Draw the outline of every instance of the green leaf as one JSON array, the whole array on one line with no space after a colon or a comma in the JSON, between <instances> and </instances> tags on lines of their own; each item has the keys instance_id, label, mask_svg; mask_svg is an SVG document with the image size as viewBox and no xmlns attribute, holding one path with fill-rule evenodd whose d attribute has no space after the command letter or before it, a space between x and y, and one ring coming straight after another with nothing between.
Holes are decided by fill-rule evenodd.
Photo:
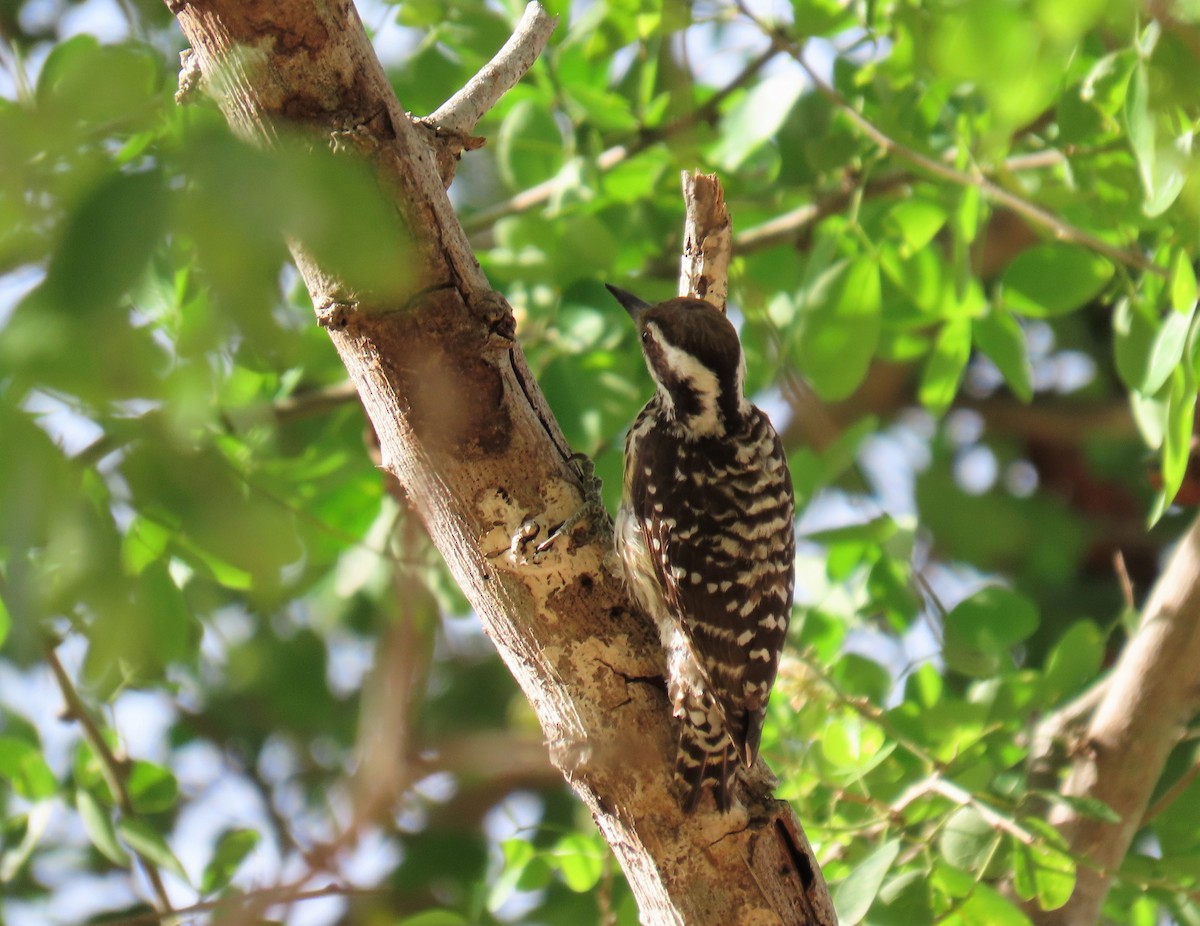
<instances>
[{"instance_id":1,"label":"green leaf","mask_svg":"<svg viewBox=\"0 0 1200 926\"><path fill-rule=\"evenodd\" d=\"M889 515L881 515L868 521L806 533L804 539L827 546L848 542L880 544L894 536L899 530L898 523Z\"/></svg>"},{"instance_id":2,"label":"green leaf","mask_svg":"<svg viewBox=\"0 0 1200 926\"><path fill-rule=\"evenodd\" d=\"M1080 620L1071 625L1051 650L1046 660L1044 675L1042 681L1049 705L1056 703L1064 697L1076 692L1095 678L1103 661L1105 649L1105 638L1096 624L1089 620Z\"/></svg>"},{"instance_id":3,"label":"green leaf","mask_svg":"<svg viewBox=\"0 0 1200 926\"><path fill-rule=\"evenodd\" d=\"M1144 380L1140 387L1140 391L1146 394L1154 394L1162 387L1181 361L1195 310L1194 304L1192 309L1185 314L1174 312L1168 313L1163 321L1151 346L1149 359Z\"/></svg>"},{"instance_id":4,"label":"green leaf","mask_svg":"<svg viewBox=\"0 0 1200 926\"><path fill-rule=\"evenodd\" d=\"M1149 183L1154 174L1155 158L1157 147L1155 120L1148 103L1149 85L1146 62L1139 59L1131 72L1125 99L1124 115L1129 141L1137 161L1140 173L1149 193Z\"/></svg>"},{"instance_id":5,"label":"green leaf","mask_svg":"<svg viewBox=\"0 0 1200 926\"><path fill-rule=\"evenodd\" d=\"M1123 299L1117 302L1113 314L1114 346L1114 357L1118 373L1123 383L1129 388L1135 390L1140 389L1147 378L1152 347L1158 335L1159 325L1154 315L1129 299Z\"/></svg>"},{"instance_id":6,"label":"green leaf","mask_svg":"<svg viewBox=\"0 0 1200 926\"><path fill-rule=\"evenodd\" d=\"M722 120L720 139L709 156L712 160L729 171L735 170L777 133L801 95L805 85L790 74L781 74L757 83L740 101L727 111Z\"/></svg>"},{"instance_id":7,"label":"green leaf","mask_svg":"<svg viewBox=\"0 0 1200 926\"><path fill-rule=\"evenodd\" d=\"M959 910L957 922L962 926L1032 926L1030 918L993 888L986 884L980 883L974 885L971 893Z\"/></svg>"},{"instance_id":8,"label":"green leaf","mask_svg":"<svg viewBox=\"0 0 1200 926\"><path fill-rule=\"evenodd\" d=\"M1151 525L1157 521L1178 493L1185 475L1191 451L1197 391L1195 383L1177 368L1172 379L1161 458L1162 474L1162 485L1150 517Z\"/></svg>"},{"instance_id":9,"label":"green leaf","mask_svg":"<svg viewBox=\"0 0 1200 926\"><path fill-rule=\"evenodd\" d=\"M938 204L925 200L912 199L903 201L892 207L888 214L889 220L903 240L910 251L916 251L925 248L946 223L948 217L944 208Z\"/></svg>"},{"instance_id":10,"label":"green leaf","mask_svg":"<svg viewBox=\"0 0 1200 926\"><path fill-rule=\"evenodd\" d=\"M972 326L970 319L960 318L945 322L938 334L931 353L925 364L919 388L919 397L923 405L938 417L945 412L953 401L970 356Z\"/></svg>"},{"instance_id":11,"label":"green leaf","mask_svg":"<svg viewBox=\"0 0 1200 926\"><path fill-rule=\"evenodd\" d=\"M874 263L865 258L852 262L838 262L821 273L803 295L796 335L796 361L801 372L823 399L834 401L847 397L862 382L878 342L881 325L881 294L878 270Z\"/></svg>"},{"instance_id":12,"label":"green leaf","mask_svg":"<svg viewBox=\"0 0 1200 926\"><path fill-rule=\"evenodd\" d=\"M864 919L878 895L884 879L898 856L900 845L900 840L891 840L882 845L854 867L850 875L834 889L833 898L839 921L844 926L853 926Z\"/></svg>"},{"instance_id":13,"label":"green leaf","mask_svg":"<svg viewBox=\"0 0 1200 926\"><path fill-rule=\"evenodd\" d=\"M223 832L217 841L212 857L202 874L200 888L202 894L207 895L220 891L227 887L243 861L252 853L259 843L261 834L251 829L231 829Z\"/></svg>"},{"instance_id":14,"label":"green leaf","mask_svg":"<svg viewBox=\"0 0 1200 926\"><path fill-rule=\"evenodd\" d=\"M173 808L178 797L178 786L174 775L167 768L142 760L135 760L131 765L126 782L126 786L135 811L142 814L158 813Z\"/></svg>"},{"instance_id":15,"label":"green leaf","mask_svg":"<svg viewBox=\"0 0 1200 926\"><path fill-rule=\"evenodd\" d=\"M1060 803L1069 807L1081 816L1107 823L1114 824L1120 823L1122 819L1120 815L1105 803L1096 798L1061 794L1060 792L1035 789L1030 793L1041 797L1051 803Z\"/></svg>"},{"instance_id":16,"label":"green leaf","mask_svg":"<svg viewBox=\"0 0 1200 926\"><path fill-rule=\"evenodd\" d=\"M1012 838L1014 885L1017 894L1025 900L1035 899L1042 910L1054 910L1064 905L1070 897L1076 883L1076 865L1068 854L1068 847L1064 838L1049 824L1037 819L1029 818L1020 822L1039 838L1031 846L1016 838Z\"/></svg>"},{"instance_id":17,"label":"green leaf","mask_svg":"<svg viewBox=\"0 0 1200 926\"><path fill-rule=\"evenodd\" d=\"M1192 260L1186 251L1181 249L1176 252L1171 271L1170 284L1171 303L1174 310L1180 313L1193 313L1197 300L1197 281Z\"/></svg>"},{"instance_id":18,"label":"green leaf","mask_svg":"<svg viewBox=\"0 0 1200 926\"><path fill-rule=\"evenodd\" d=\"M860 774L876 765L892 752L892 747L885 744L884 736L876 725L866 723L856 717L842 717L829 722L823 733L821 741L821 751L824 758L837 768Z\"/></svg>"},{"instance_id":19,"label":"green leaf","mask_svg":"<svg viewBox=\"0 0 1200 926\"><path fill-rule=\"evenodd\" d=\"M5 884L13 880L21 870L45 833L53 814L56 802L45 800L34 804L23 818L16 816L8 818L6 829L16 829L16 824L24 822L19 843L0 854L0 884Z\"/></svg>"},{"instance_id":20,"label":"green leaf","mask_svg":"<svg viewBox=\"0 0 1200 926\"><path fill-rule=\"evenodd\" d=\"M448 910L429 910L403 919L396 922L395 926L469 926L470 921L459 914Z\"/></svg>"},{"instance_id":21,"label":"green leaf","mask_svg":"<svg viewBox=\"0 0 1200 926\"><path fill-rule=\"evenodd\" d=\"M1177 198L1187 179L1191 164L1191 133L1187 132L1176 138L1164 140L1158 115L1151 107L1149 99L1151 82L1146 61L1140 58L1132 72L1126 97L1125 118L1130 144L1135 156L1144 192L1143 210L1147 216L1154 217L1162 214Z\"/></svg>"},{"instance_id":22,"label":"green leaf","mask_svg":"<svg viewBox=\"0 0 1200 926\"><path fill-rule=\"evenodd\" d=\"M599 881L603 873L604 855L595 841L580 833L571 833L561 839L557 844L554 855L567 887L578 893L590 891Z\"/></svg>"},{"instance_id":23,"label":"green leaf","mask_svg":"<svg viewBox=\"0 0 1200 926\"><path fill-rule=\"evenodd\" d=\"M11 617L3 597L0 597L0 647L2 647L8 636L11 626Z\"/></svg>"},{"instance_id":24,"label":"green leaf","mask_svg":"<svg viewBox=\"0 0 1200 926\"><path fill-rule=\"evenodd\" d=\"M1069 312L1089 302L1101 292L1112 277L1113 269L1109 261L1080 246L1060 244L1044 244L1024 251L1009 264L1001 278L1004 303L1015 312L1032 317L1051 317Z\"/></svg>"},{"instance_id":25,"label":"green leaf","mask_svg":"<svg viewBox=\"0 0 1200 926\"><path fill-rule=\"evenodd\" d=\"M1023 402L1031 401L1033 395L1032 368L1029 360L1025 333L1018 322L1004 306L995 305L985 315L972 322L972 336L977 346L999 369L1012 392Z\"/></svg>"},{"instance_id":26,"label":"green leaf","mask_svg":"<svg viewBox=\"0 0 1200 926\"><path fill-rule=\"evenodd\" d=\"M967 806L954 811L946 822L938 839L938 851L949 864L964 871L981 874L992 864L1002 839L993 826L973 807Z\"/></svg>"},{"instance_id":27,"label":"green leaf","mask_svg":"<svg viewBox=\"0 0 1200 926\"><path fill-rule=\"evenodd\" d=\"M1001 586L989 585L960 603L947 615L945 623L945 655L948 665L957 671L976 677L987 677L1012 664L1009 648L1030 636L1038 627L1037 607L1032 601L1016 592Z\"/></svg>"},{"instance_id":28,"label":"green leaf","mask_svg":"<svg viewBox=\"0 0 1200 926\"><path fill-rule=\"evenodd\" d=\"M5 736L0 738L0 777L9 781L17 794L34 801L48 798L56 794L57 784L53 774L39 749L33 744L23 739Z\"/></svg>"},{"instance_id":29,"label":"green leaf","mask_svg":"<svg viewBox=\"0 0 1200 926\"><path fill-rule=\"evenodd\" d=\"M487 909L493 913L501 907L517 889L523 875L535 858L536 851L532 844L522 839L511 839L503 843L504 867L492 886L487 899Z\"/></svg>"},{"instance_id":30,"label":"green leaf","mask_svg":"<svg viewBox=\"0 0 1200 926\"><path fill-rule=\"evenodd\" d=\"M131 848L153 865L178 877L185 882L190 883L185 870L161 834L145 820L134 818L124 818L118 824L118 833Z\"/></svg>"},{"instance_id":31,"label":"green leaf","mask_svg":"<svg viewBox=\"0 0 1200 926\"><path fill-rule=\"evenodd\" d=\"M59 245L50 261L44 286L46 294L65 310L85 313L112 308L132 287L147 265L154 250L162 241L167 215L167 192L161 176L155 170L136 174L116 174L108 178L86 197L70 218Z\"/></svg>"},{"instance_id":32,"label":"green leaf","mask_svg":"<svg viewBox=\"0 0 1200 926\"><path fill-rule=\"evenodd\" d=\"M516 103L504 119L496 138L497 163L502 177L509 188L515 190L524 189L553 177L563 165L565 158L562 132L549 110L536 104L533 100L525 99Z\"/></svg>"},{"instance_id":33,"label":"green leaf","mask_svg":"<svg viewBox=\"0 0 1200 926\"><path fill-rule=\"evenodd\" d=\"M76 806L90 841L103 855L119 867L127 867L130 862L128 854L118 841L115 828L109 811L101 805L88 790L81 788L76 791Z\"/></svg>"}]
</instances>

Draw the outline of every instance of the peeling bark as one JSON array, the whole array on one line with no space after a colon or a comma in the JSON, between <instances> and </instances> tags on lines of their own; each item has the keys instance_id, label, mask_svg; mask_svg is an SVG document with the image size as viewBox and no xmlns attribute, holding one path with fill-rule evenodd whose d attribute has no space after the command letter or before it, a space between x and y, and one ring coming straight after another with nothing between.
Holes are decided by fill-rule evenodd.
<instances>
[{"instance_id":1,"label":"peeling bark","mask_svg":"<svg viewBox=\"0 0 1200 926\"><path fill-rule=\"evenodd\" d=\"M390 302L352 291L313 259L300 241L289 243L318 313L352 379L379 438L383 467L397 478L542 724L553 761L590 810L625 871L647 924L797 924L827 926L836 922L825 885L800 826L787 803L771 799L761 763L737 813L681 815L670 787L674 736L661 680L664 665L651 623L632 612L612 566L610 524L599 512L545 549L542 541L588 500L580 473L514 338L512 312L479 268L443 188L444 161L397 101L350 1L198 0L171 4L205 80L235 131L258 144L272 144L284 123L367 158L411 235L416 281L404 300Z\"/></svg>"}]
</instances>

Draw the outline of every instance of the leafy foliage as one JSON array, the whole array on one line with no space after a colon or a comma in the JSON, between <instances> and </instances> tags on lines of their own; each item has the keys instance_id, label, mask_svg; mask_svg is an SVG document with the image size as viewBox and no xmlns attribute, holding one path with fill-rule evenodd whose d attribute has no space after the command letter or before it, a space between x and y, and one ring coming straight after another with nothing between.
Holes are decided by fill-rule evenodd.
<instances>
[{"instance_id":1,"label":"leafy foliage","mask_svg":"<svg viewBox=\"0 0 1200 926\"><path fill-rule=\"evenodd\" d=\"M1195 264L1200 191L1190 152L1200 110L1195 68L1200 21L1187 5L1068 0L847 3L793 0L771 52L767 25L732 4L546 4L563 19L542 61L478 126L492 143L464 159L453 193L489 277L514 305L528 358L573 447L594 457L610 506L619 492L621 434L650 390L635 342L601 284L627 281L649 300L671 294L682 219L678 170L718 170L738 232L730 302L748 355L748 386L775 414L803 500L798 610L762 748L814 840L845 924L1017 924L1067 901L1078 865L1044 814L1061 797L1029 772L1031 723L1084 692L1119 650L1134 615L1110 564L1117 552L1139 599L1199 497L1192 454L1200 343ZM161 3L123 3L127 21L94 38L30 2L3 6L0 131L0 916L14 924L142 913L151 900L242 902L256 885L283 884L294 900L326 869L385 892L329 900L405 924L636 922L636 907L605 846L545 762L540 732L418 527L380 481L340 367L286 258L289 235L363 288L385 295L405 286L404 245L368 175L348 160L295 141L268 155L233 140L211 103L173 104L173 29ZM405 47L387 66L401 102L412 112L431 112L503 44L519 4L405 2L367 9L384 48ZM1174 751L1136 851L1121 868L1104 915L1122 925L1200 919L1194 886L1200 810L1193 736ZM69 911L50 899L68 886L94 887ZM816 90L788 41L829 87ZM1108 819L1112 808L1084 802L1075 809Z\"/></svg>"}]
</instances>

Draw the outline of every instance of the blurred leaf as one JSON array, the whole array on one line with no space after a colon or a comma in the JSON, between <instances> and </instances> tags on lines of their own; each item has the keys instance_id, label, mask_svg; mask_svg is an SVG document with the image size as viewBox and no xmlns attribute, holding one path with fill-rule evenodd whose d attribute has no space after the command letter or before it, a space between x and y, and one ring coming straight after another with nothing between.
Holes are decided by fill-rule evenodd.
<instances>
[{"instance_id":1,"label":"blurred leaf","mask_svg":"<svg viewBox=\"0 0 1200 926\"><path fill-rule=\"evenodd\" d=\"M140 814L152 814L168 810L174 807L178 797L178 787L174 776L167 768L142 760L134 760L129 769L126 781L126 785L134 810Z\"/></svg>"},{"instance_id":2,"label":"blurred leaf","mask_svg":"<svg viewBox=\"0 0 1200 926\"><path fill-rule=\"evenodd\" d=\"M975 677L986 677L1011 665L1010 647L1030 636L1038 627L1038 613L1034 603L1016 592L1000 586L988 585L960 603L947 615L945 623L945 655L948 665L956 670Z\"/></svg>"},{"instance_id":3,"label":"blurred leaf","mask_svg":"<svg viewBox=\"0 0 1200 926\"><path fill-rule=\"evenodd\" d=\"M75 211L49 264L44 286L47 294L58 306L73 312L87 313L116 309L119 298L128 292L147 265L154 248L161 242L167 218L167 192L162 178L155 170L134 174L115 174L105 181L86 198Z\"/></svg>"},{"instance_id":4,"label":"blurred leaf","mask_svg":"<svg viewBox=\"0 0 1200 926\"><path fill-rule=\"evenodd\" d=\"M1140 389L1148 375L1151 351L1158 336L1159 327L1152 315L1126 298L1117 302L1113 312L1114 356L1118 372L1125 385L1132 389Z\"/></svg>"},{"instance_id":5,"label":"blurred leaf","mask_svg":"<svg viewBox=\"0 0 1200 926\"><path fill-rule=\"evenodd\" d=\"M976 885L959 910L958 919L962 926L1031 926L1031 920L1011 902L989 885L981 883Z\"/></svg>"},{"instance_id":6,"label":"blurred leaf","mask_svg":"<svg viewBox=\"0 0 1200 926\"><path fill-rule=\"evenodd\" d=\"M932 413L939 416L945 412L953 401L970 356L971 342L971 321L963 318L949 321L942 325L934 343L933 349L924 367L919 388L919 397L923 405Z\"/></svg>"},{"instance_id":7,"label":"blurred leaf","mask_svg":"<svg viewBox=\"0 0 1200 926\"><path fill-rule=\"evenodd\" d=\"M781 74L758 83L724 114L719 141L710 155L712 161L733 172L777 133L801 95L803 83L791 74Z\"/></svg>"},{"instance_id":8,"label":"blurred leaf","mask_svg":"<svg viewBox=\"0 0 1200 926\"><path fill-rule=\"evenodd\" d=\"M469 926L470 921L458 914L448 910L430 910L412 916L406 917L396 922L395 926Z\"/></svg>"},{"instance_id":9,"label":"blurred leaf","mask_svg":"<svg viewBox=\"0 0 1200 926\"><path fill-rule=\"evenodd\" d=\"M1003 839L995 829L973 806L958 807L949 817L938 839L938 852L947 862L956 868L983 876L986 871L994 868L998 849Z\"/></svg>"},{"instance_id":10,"label":"blurred leaf","mask_svg":"<svg viewBox=\"0 0 1200 926\"><path fill-rule=\"evenodd\" d=\"M1191 258L1185 250L1181 249L1176 251L1171 270L1170 282L1171 304L1175 311L1181 313L1190 313L1194 312L1197 300L1197 281L1193 264Z\"/></svg>"},{"instance_id":11,"label":"blurred leaf","mask_svg":"<svg viewBox=\"0 0 1200 926\"><path fill-rule=\"evenodd\" d=\"M0 856L0 885L12 882L23 869L26 863L44 836L54 811L54 801L44 800L34 804L25 815L12 817L5 820L6 828L16 824L24 824L19 826L19 840L16 845L5 849Z\"/></svg>"},{"instance_id":12,"label":"blurred leaf","mask_svg":"<svg viewBox=\"0 0 1200 926\"><path fill-rule=\"evenodd\" d=\"M1072 311L1093 299L1105 288L1113 273L1112 265L1105 259L1079 246L1047 243L1022 252L1011 262L1002 275L1003 296L1005 304L1015 312L1032 317L1049 317Z\"/></svg>"},{"instance_id":13,"label":"blurred leaf","mask_svg":"<svg viewBox=\"0 0 1200 926\"><path fill-rule=\"evenodd\" d=\"M1105 655L1105 638L1097 626L1089 620L1081 620L1072 624L1052 648L1046 660L1043 682L1050 703L1056 703L1063 698L1075 693L1097 677Z\"/></svg>"},{"instance_id":14,"label":"blurred leaf","mask_svg":"<svg viewBox=\"0 0 1200 926\"><path fill-rule=\"evenodd\" d=\"M879 337L881 297L878 269L868 260L836 263L818 276L804 294L795 342L796 361L799 369L820 396L829 401L844 398L853 392L865 375Z\"/></svg>"},{"instance_id":15,"label":"blurred leaf","mask_svg":"<svg viewBox=\"0 0 1200 926\"><path fill-rule=\"evenodd\" d=\"M1197 395L1197 388L1192 378L1177 368L1171 379L1170 393L1161 459L1162 463L1161 473L1162 485L1150 517L1150 524L1155 523L1178 493L1186 473L1193 443L1193 428Z\"/></svg>"},{"instance_id":16,"label":"blurred leaf","mask_svg":"<svg viewBox=\"0 0 1200 926\"><path fill-rule=\"evenodd\" d=\"M988 313L972 322L972 334L976 344L999 369L1012 392L1022 401L1029 402L1033 396L1032 371L1025 334L1017 320L1002 306L996 305L991 308Z\"/></svg>"},{"instance_id":17,"label":"blurred leaf","mask_svg":"<svg viewBox=\"0 0 1200 926\"><path fill-rule=\"evenodd\" d=\"M129 855L119 843L109 810L103 807L87 789L79 787L76 791L76 806L92 845L114 864L120 867L127 867L130 863Z\"/></svg>"},{"instance_id":18,"label":"blurred leaf","mask_svg":"<svg viewBox=\"0 0 1200 926\"><path fill-rule=\"evenodd\" d=\"M521 839L510 839L503 843L504 864L501 873L492 886L487 898L487 909L493 913L502 907L518 888L519 883L527 868L534 861L535 849L529 842Z\"/></svg>"},{"instance_id":19,"label":"blurred leaf","mask_svg":"<svg viewBox=\"0 0 1200 926\"><path fill-rule=\"evenodd\" d=\"M1158 216L1171 206L1183 188L1190 166L1192 137L1190 131L1165 143L1160 134L1157 114L1149 107L1150 83L1147 63L1140 59L1132 72L1126 98L1125 117L1130 143L1136 158L1145 194L1143 207L1147 216Z\"/></svg>"},{"instance_id":20,"label":"blurred leaf","mask_svg":"<svg viewBox=\"0 0 1200 926\"><path fill-rule=\"evenodd\" d=\"M9 781L14 791L23 797L33 801L49 798L56 793L57 783L40 750L32 743L9 736L0 736L0 776Z\"/></svg>"},{"instance_id":21,"label":"blurred leaf","mask_svg":"<svg viewBox=\"0 0 1200 926\"><path fill-rule=\"evenodd\" d=\"M160 833L150 824L144 820L135 818L124 818L118 822L118 832L128 845L153 865L178 877L186 883L190 883L186 872Z\"/></svg>"},{"instance_id":22,"label":"blurred leaf","mask_svg":"<svg viewBox=\"0 0 1200 926\"><path fill-rule=\"evenodd\" d=\"M499 170L509 189L518 190L527 188L554 176L564 163L563 136L551 113L531 100L521 100L509 111L500 128L496 142Z\"/></svg>"},{"instance_id":23,"label":"blurred leaf","mask_svg":"<svg viewBox=\"0 0 1200 926\"><path fill-rule=\"evenodd\" d=\"M595 840L578 833L572 833L563 837L557 844L554 854L565 883L572 891L583 892L591 890L599 881L603 873L606 850L597 845Z\"/></svg>"},{"instance_id":24,"label":"blurred leaf","mask_svg":"<svg viewBox=\"0 0 1200 926\"><path fill-rule=\"evenodd\" d=\"M947 213L940 205L924 200L911 199L903 201L893 206L889 212L889 218L910 250L917 251L928 245L947 220Z\"/></svg>"},{"instance_id":25,"label":"blurred leaf","mask_svg":"<svg viewBox=\"0 0 1200 926\"><path fill-rule=\"evenodd\" d=\"M200 889L201 894L207 895L224 890L228 886L240 866L259 844L260 836L257 831L246 829L228 829L221 833L214 848L212 857L205 868L201 878Z\"/></svg>"},{"instance_id":26,"label":"blurred leaf","mask_svg":"<svg viewBox=\"0 0 1200 926\"><path fill-rule=\"evenodd\" d=\"M899 854L900 840L891 840L880 846L863 860L855 865L850 875L834 888L833 898L839 921L846 926L853 926L864 919L878 895L884 880Z\"/></svg>"},{"instance_id":27,"label":"blurred leaf","mask_svg":"<svg viewBox=\"0 0 1200 926\"><path fill-rule=\"evenodd\" d=\"M1154 394L1163 386L1181 361L1192 320L1195 314L1195 305L1185 313L1171 312L1167 314L1160 327L1151 347L1149 360L1144 380L1139 390L1148 394Z\"/></svg>"},{"instance_id":28,"label":"blurred leaf","mask_svg":"<svg viewBox=\"0 0 1200 926\"><path fill-rule=\"evenodd\" d=\"M1054 910L1063 906L1071 896L1076 882L1076 867L1065 840L1052 825L1037 819L1022 819L1022 824L1036 835L1037 841L1029 845L1012 837L1012 848L1014 864L1014 890L1024 900L1035 900L1041 910Z\"/></svg>"}]
</instances>

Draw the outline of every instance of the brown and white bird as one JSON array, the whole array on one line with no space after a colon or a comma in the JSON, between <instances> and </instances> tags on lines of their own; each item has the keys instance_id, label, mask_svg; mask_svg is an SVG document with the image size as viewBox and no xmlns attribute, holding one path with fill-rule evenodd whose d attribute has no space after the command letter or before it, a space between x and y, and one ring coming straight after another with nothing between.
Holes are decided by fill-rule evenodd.
<instances>
[{"instance_id":1,"label":"brown and white bird","mask_svg":"<svg viewBox=\"0 0 1200 926\"><path fill-rule=\"evenodd\" d=\"M668 662L668 691L680 728L676 767L683 809L693 812L705 791L710 789L720 811L730 810L736 766L751 766L757 757L766 706L777 671L791 612L794 577L794 497L784 449L766 415L743 396L745 363L737 332L721 311L695 298L677 298L653 305L610 285L609 290L636 322L645 359L656 386L655 394L641 411L626 438L623 494L616 524L616 543L627 583L637 604L657 623Z\"/></svg>"}]
</instances>

